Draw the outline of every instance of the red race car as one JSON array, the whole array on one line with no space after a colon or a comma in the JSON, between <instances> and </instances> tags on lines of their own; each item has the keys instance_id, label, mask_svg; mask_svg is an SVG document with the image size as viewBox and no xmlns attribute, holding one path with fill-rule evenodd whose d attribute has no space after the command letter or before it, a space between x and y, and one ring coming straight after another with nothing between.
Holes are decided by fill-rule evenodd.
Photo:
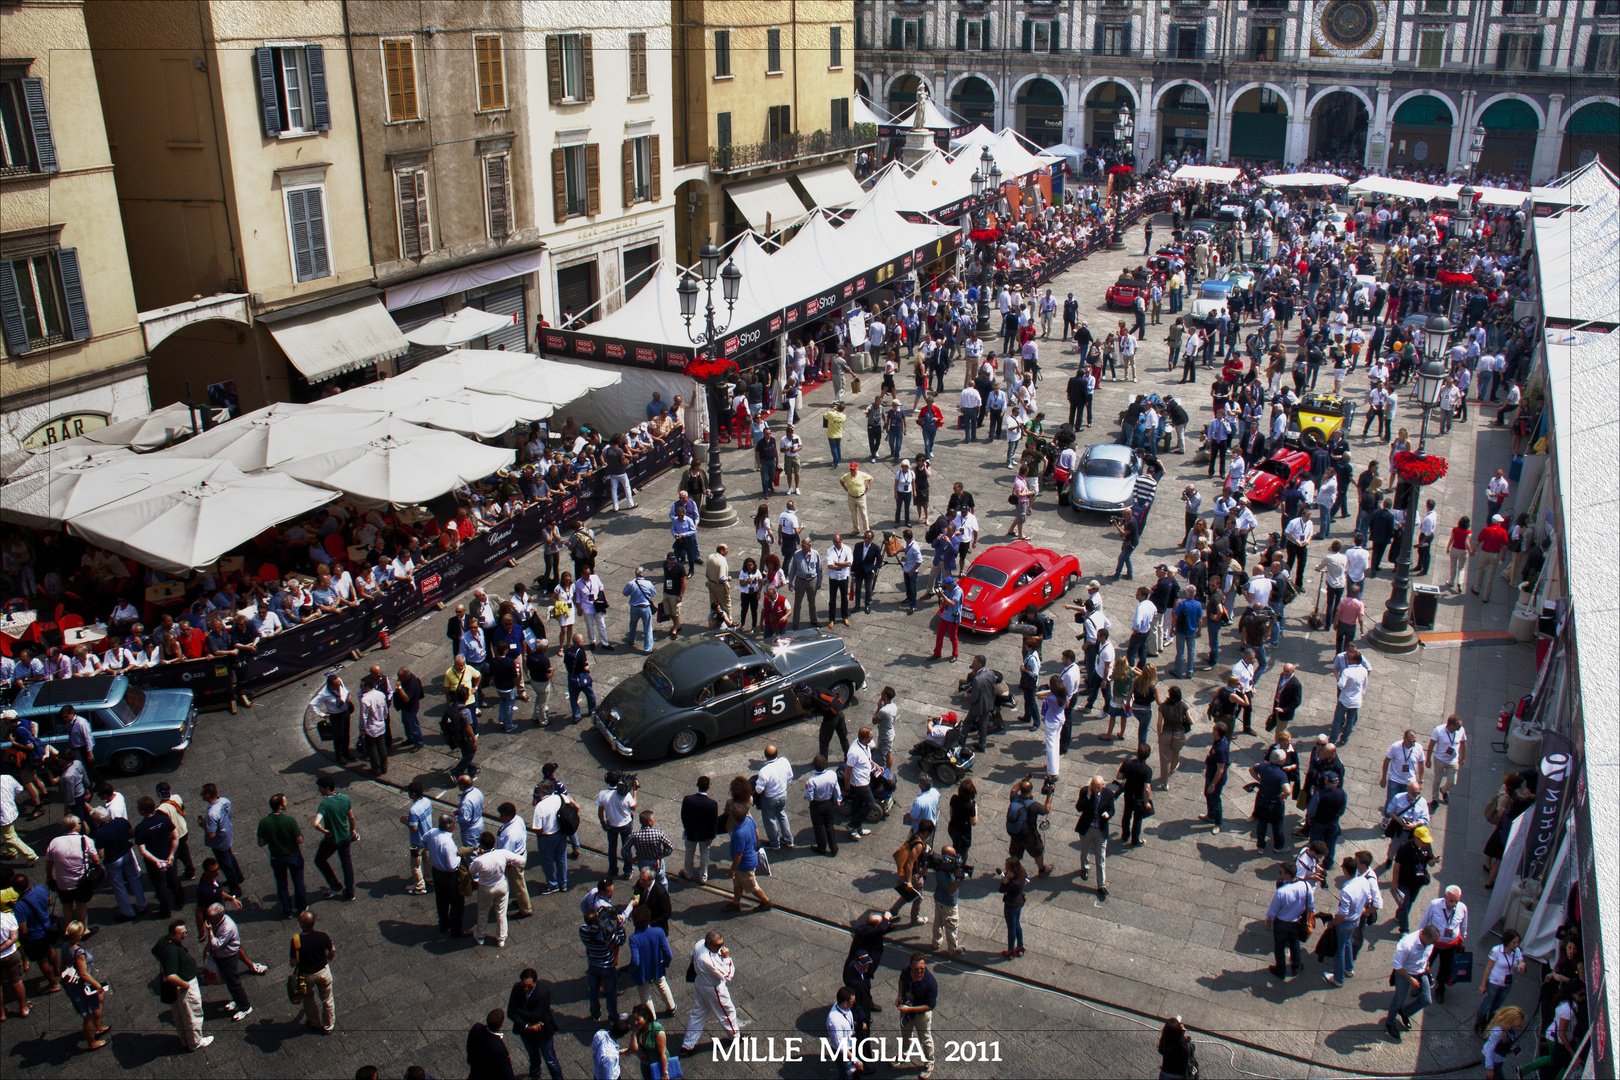
<instances>
[{"instance_id":1,"label":"red race car","mask_svg":"<svg viewBox=\"0 0 1620 1080\"><path fill-rule=\"evenodd\" d=\"M1111 309L1132 309L1138 296L1146 297L1148 286L1146 282L1131 276L1127 275L1119 278L1106 292L1106 306Z\"/></svg>"},{"instance_id":2,"label":"red race car","mask_svg":"<svg viewBox=\"0 0 1620 1080\"><path fill-rule=\"evenodd\" d=\"M1068 591L1078 579L1082 569L1077 557L1034 547L1027 541L1020 541L987 547L974 561L960 583L965 592L960 625L963 630L987 634L1004 630L1026 606L1044 607Z\"/></svg>"},{"instance_id":3,"label":"red race car","mask_svg":"<svg viewBox=\"0 0 1620 1080\"><path fill-rule=\"evenodd\" d=\"M1276 507L1282 491L1288 486L1289 481L1303 479L1308 475L1310 467L1310 454L1295 450L1284 449L1275 452L1270 458L1260 463L1250 471L1246 480L1247 488L1246 493L1253 507Z\"/></svg>"}]
</instances>

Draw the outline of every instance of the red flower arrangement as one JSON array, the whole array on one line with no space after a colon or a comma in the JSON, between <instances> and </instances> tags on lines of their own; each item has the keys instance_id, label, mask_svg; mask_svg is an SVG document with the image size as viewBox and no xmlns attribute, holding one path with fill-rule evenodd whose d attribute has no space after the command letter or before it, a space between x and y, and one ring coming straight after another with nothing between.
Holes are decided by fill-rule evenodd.
<instances>
[{"instance_id":1,"label":"red flower arrangement","mask_svg":"<svg viewBox=\"0 0 1620 1080\"><path fill-rule=\"evenodd\" d=\"M1437 279L1440 284L1448 286L1462 286L1475 284L1476 280L1474 274L1443 270L1438 270Z\"/></svg>"},{"instance_id":2,"label":"red flower arrangement","mask_svg":"<svg viewBox=\"0 0 1620 1080\"><path fill-rule=\"evenodd\" d=\"M1134 170L1132 166L1126 165L1117 165L1109 168L1109 174L1117 176L1127 176L1133 174Z\"/></svg>"},{"instance_id":3,"label":"red flower arrangement","mask_svg":"<svg viewBox=\"0 0 1620 1080\"><path fill-rule=\"evenodd\" d=\"M997 229L974 229L968 235L969 240L976 243L997 243L1001 238L1001 232Z\"/></svg>"},{"instance_id":4,"label":"red flower arrangement","mask_svg":"<svg viewBox=\"0 0 1620 1080\"><path fill-rule=\"evenodd\" d=\"M719 379L736 371L737 367L736 362L726 359L704 359L691 362L686 367L686 374L697 380L706 382Z\"/></svg>"},{"instance_id":5,"label":"red flower arrangement","mask_svg":"<svg viewBox=\"0 0 1620 1080\"><path fill-rule=\"evenodd\" d=\"M1421 456L1409 451L1395 453L1392 463L1395 472L1403 481L1425 485L1432 485L1445 476L1448 469L1447 459L1436 455Z\"/></svg>"}]
</instances>

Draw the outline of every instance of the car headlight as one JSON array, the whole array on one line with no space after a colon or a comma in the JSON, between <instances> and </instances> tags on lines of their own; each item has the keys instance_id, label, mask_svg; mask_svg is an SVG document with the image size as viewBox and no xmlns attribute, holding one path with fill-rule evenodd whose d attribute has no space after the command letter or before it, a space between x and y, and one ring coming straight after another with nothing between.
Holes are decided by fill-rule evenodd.
<instances>
[{"instance_id":1,"label":"car headlight","mask_svg":"<svg viewBox=\"0 0 1620 1080\"><path fill-rule=\"evenodd\" d=\"M612 723L616 723L622 719L620 711L615 707L606 710L606 718Z\"/></svg>"}]
</instances>

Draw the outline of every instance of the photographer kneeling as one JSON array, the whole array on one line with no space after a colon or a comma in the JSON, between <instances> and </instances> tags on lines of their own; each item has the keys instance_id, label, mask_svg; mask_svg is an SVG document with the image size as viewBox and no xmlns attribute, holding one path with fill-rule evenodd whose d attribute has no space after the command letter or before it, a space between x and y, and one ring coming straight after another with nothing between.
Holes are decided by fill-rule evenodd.
<instances>
[{"instance_id":1,"label":"photographer kneeling","mask_svg":"<svg viewBox=\"0 0 1620 1080\"><path fill-rule=\"evenodd\" d=\"M922 898L920 888L925 882L932 851L930 844L935 832L934 822L926 819L916 824L916 830L894 854L897 876L896 890L899 896L889 910L890 918L897 917L901 909L909 902L911 906L910 925L927 924L928 918L921 915Z\"/></svg>"}]
</instances>

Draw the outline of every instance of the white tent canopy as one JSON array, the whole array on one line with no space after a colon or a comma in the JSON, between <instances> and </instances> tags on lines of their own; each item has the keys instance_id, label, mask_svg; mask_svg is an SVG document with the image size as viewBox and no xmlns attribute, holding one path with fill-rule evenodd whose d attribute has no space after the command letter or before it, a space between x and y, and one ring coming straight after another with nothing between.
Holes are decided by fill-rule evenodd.
<instances>
[{"instance_id":1,"label":"white tent canopy","mask_svg":"<svg viewBox=\"0 0 1620 1080\"><path fill-rule=\"evenodd\" d=\"M623 369L614 367L586 370L551 359L539 358L524 369L490 377L468 387L482 392L507 394L553 405L559 409L598 390L615 385L620 381Z\"/></svg>"},{"instance_id":2,"label":"white tent canopy","mask_svg":"<svg viewBox=\"0 0 1620 1080\"><path fill-rule=\"evenodd\" d=\"M503 329L512 324L512 316L496 314L476 308L466 307L404 333L405 340L413 344L423 346L445 346L458 345Z\"/></svg>"},{"instance_id":3,"label":"white tent canopy","mask_svg":"<svg viewBox=\"0 0 1620 1080\"><path fill-rule=\"evenodd\" d=\"M962 121L939 107L930 97L924 97L917 103L890 122L898 127L909 128L917 126L918 109L922 108L922 127L932 130L950 130L960 126Z\"/></svg>"},{"instance_id":4,"label":"white tent canopy","mask_svg":"<svg viewBox=\"0 0 1620 1080\"><path fill-rule=\"evenodd\" d=\"M911 189L918 204L910 208L928 212L972 195L971 181L967 176L960 176L952 169L950 159L942 152L934 151L917 163L911 174Z\"/></svg>"},{"instance_id":5,"label":"white tent canopy","mask_svg":"<svg viewBox=\"0 0 1620 1080\"><path fill-rule=\"evenodd\" d=\"M173 572L211 564L222 555L276 524L312 511L331 500L330 492L276 473L244 474L229 462L188 463L192 470L69 520L68 528L99 546L161 570Z\"/></svg>"},{"instance_id":6,"label":"white tent canopy","mask_svg":"<svg viewBox=\"0 0 1620 1080\"><path fill-rule=\"evenodd\" d=\"M364 429L365 441L304 456L277 466L276 472L312 484L341 491L362 502L401 505L423 502L510 465L515 458L512 450L486 446L447 432L424 428L395 417L386 417Z\"/></svg>"},{"instance_id":7,"label":"white tent canopy","mask_svg":"<svg viewBox=\"0 0 1620 1080\"><path fill-rule=\"evenodd\" d=\"M874 107L863 97L857 95L852 103L851 112L851 121L852 125L867 124L886 124L890 122L886 113Z\"/></svg>"},{"instance_id":8,"label":"white tent canopy","mask_svg":"<svg viewBox=\"0 0 1620 1080\"><path fill-rule=\"evenodd\" d=\"M0 499L0 520L37 528L56 528L65 521L179 476L205 471L204 463L158 455L139 456L111 450L104 453L85 457L7 484Z\"/></svg>"},{"instance_id":9,"label":"white tent canopy","mask_svg":"<svg viewBox=\"0 0 1620 1080\"><path fill-rule=\"evenodd\" d=\"M788 228L802 219L807 213L800 197L786 178L770 177L762 180L728 185L724 190L749 224L761 232L772 233Z\"/></svg>"},{"instance_id":10,"label":"white tent canopy","mask_svg":"<svg viewBox=\"0 0 1620 1080\"><path fill-rule=\"evenodd\" d=\"M864 193L861 186L848 166L840 163L798 173L795 177L815 207L838 208L857 202Z\"/></svg>"},{"instance_id":11,"label":"white tent canopy","mask_svg":"<svg viewBox=\"0 0 1620 1080\"><path fill-rule=\"evenodd\" d=\"M950 146L954 151L964 147L974 149L974 156L977 160L979 148L997 141L999 135L980 123L963 135L950 139Z\"/></svg>"},{"instance_id":12,"label":"white tent canopy","mask_svg":"<svg viewBox=\"0 0 1620 1080\"><path fill-rule=\"evenodd\" d=\"M1273 187L1283 188L1292 187L1337 186L1347 185L1350 181L1334 174L1308 172L1304 173L1277 174L1263 175L1260 179L1265 183Z\"/></svg>"},{"instance_id":13,"label":"white tent canopy","mask_svg":"<svg viewBox=\"0 0 1620 1080\"><path fill-rule=\"evenodd\" d=\"M430 398L416 405L401 410L398 414L404 420L450 432L455 432L483 439L494 439L515 425L546 419L555 411L553 405L502 393L492 394L463 389L449 394Z\"/></svg>"},{"instance_id":14,"label":"white tent canopy","mask_svg":"<svg viewBox=\"0 0 1620 1080\"><path fill-rule=\"evenodd\" d=\"M306 452L313 446L328 446L343 439L346 433L375 421L376 413L332 404L303 405L284 402L253 411L174 446L156 457L203 460L228 461L245 473L260 472Z\"/></svg>"},{"instance_id":15,"label":"white tent canopy","mask_svg":"<svg viewBox=\"0 0 1620 1080\"><path fill-rule=\"evenodd\" d=\"M1446 188L1440 186L1420 183L1391 177L1367 176L1349 185L1349 194L1378 194L1410 199L1429 200L1446 197Z\"/></svg>"},{"instance_id":16,"label":"white tent canopy","mask_svg":"<svg viewBox=\"0 0 1620 1080\"><path fill-rule=\"evenodd\" d=\"M1172 179L1186 181L1230 184L1236 180L1240 174L1240 169L1233 167L1225 167L1189 164L1181 166L1173 175Z\"/></svg>"},{"instance_id":17,"label":"white tent canopy","mask_svg":"<svg viewBox=\"0 0 1620 1080\"><path fill-rule=\"evenodd\" d=\"M1476 189L1479 194L1479 201L1482 205L1512 207L1523 205L1531 196L1529 192L1491 187L1481 187Z\"/></svg>"}]
</instances>

